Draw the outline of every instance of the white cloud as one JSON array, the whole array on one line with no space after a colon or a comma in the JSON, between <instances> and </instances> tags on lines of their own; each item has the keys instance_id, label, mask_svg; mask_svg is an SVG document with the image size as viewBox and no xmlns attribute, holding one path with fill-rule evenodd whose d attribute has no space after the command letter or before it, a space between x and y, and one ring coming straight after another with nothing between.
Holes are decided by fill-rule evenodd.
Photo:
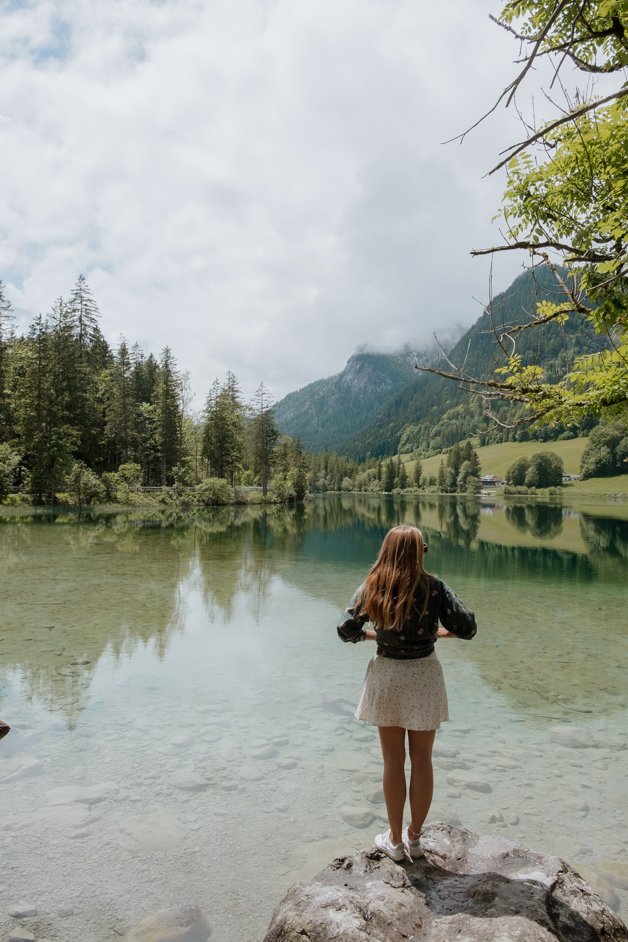
<instances>
[{"instance_id":1,"label":"white cloud","mask_svg":"<svg viewBox=\"0 0 628 942\"><path fill-rule=\"evenodd\" d=\"M511 75L509 39L486 18L493 4L455 0L439 5L412 0L218 0L211 4L187 0L92 3L88 0L35 0L5 9L0 54L3 79L0 89L0 273L17 308L44 312L84 272L100 305L105 333L113 343L121 333L155 353L169 343L182 368L189 369L199 405L212 379L232 369L250 394L262 378L277 397L318 377L336 372L359 344L385 348L425 340L438 327L474 320L481 312L471 297L487 295L487 265L469 258L469 249L498 239L489 222L499 203L502 181L480 179L502 143L514 138L510 116L499 116L460 146L440 144L480 114ZM503 263L496 287L505 287L516 271L513 262Z\"/></svg>"}]
</instances>

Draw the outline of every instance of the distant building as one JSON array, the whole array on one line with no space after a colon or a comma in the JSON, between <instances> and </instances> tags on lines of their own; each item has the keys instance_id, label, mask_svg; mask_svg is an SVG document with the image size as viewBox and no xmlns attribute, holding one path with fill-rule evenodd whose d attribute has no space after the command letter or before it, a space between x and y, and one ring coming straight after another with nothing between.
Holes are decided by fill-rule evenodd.
<instances>
[{"instance_id":1,"label":"distant building","mask_svg":"<svg viewBox=\"0 0 628 942\"><path fill-rule=\"evenodd\" d=\"M580 474L563 474L562 479L563 483L567 483L572 481L576 481L580 480Z\"/></svg>"},{"instance_id":2,"label":"distant building","mask_svg":"<svg viewBox=\"0 0 628 942\"><path fill-rule=\"evenodd\" d=\"M481 485L484 487L495 487L505 484L504 479L495 475L485 475L480 478Z\"/></svg>"}]
</instances>

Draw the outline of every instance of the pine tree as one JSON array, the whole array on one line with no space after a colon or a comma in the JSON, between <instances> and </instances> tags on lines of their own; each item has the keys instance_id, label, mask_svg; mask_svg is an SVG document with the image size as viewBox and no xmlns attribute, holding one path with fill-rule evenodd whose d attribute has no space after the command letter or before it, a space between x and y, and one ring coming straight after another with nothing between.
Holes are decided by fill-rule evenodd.
<instances>
[{"instance_id":1,"label":"pine tree","mask_svg":"<svg viewBox=\"0 0 628 942\"><path fill-rule=\"evenodd\" d=\"M117 467L122 463L128 463L135 457L134 436L137 425L134 396L133 379L133 362L124 338L121 339L111 367L105 371L103 379L105 411L105 437L110 452L107 466L112 469Z\"/></svg>"},{"instance_id":2,"label":"pine tree","mask_svg":"<svg viewBox=\"0 0 628 942\"><path fill-rule=\"evenodd\" d=\"M179 379L174 358L169 347L165 347L161 355L157 380L153 400L156 423L156 433L161 485L165 486L172 483L172 470L182 457L182 438L181 434L182 424L181 407L179 391Z\"/></svg>"},{"instance_id":3,"label":"pine tree","mask_svg":"<svg viewBox=\"0 0 628 942\"><path fill-rule=\"evenodd\" d=\"M7 377L9 366L8 362L13 318L12 307L6 295L4 283L0 279L0 442L8 440L11 436L12 422L10 411L10 403L7 385Z\"/></svg>"},{"instance_id":4,"label":"pine tree","mask_svg":"<svg viewBox=\"0 0 628 942\"><path fill-rule=\"evenodd\" d=\"M386 492L392 492L395 484L395 466L392 458L387 461L384 469L383 490Z\"/></svg>"},{"instance_id":5,"label":"pine tree","mask_svg":"<svg viewBox=\"0 0 628 942\"><path fill-rule=\"evenodd\" d=\"M415 464L413 474L413 484L417 489L421 487L422 475L422 465L421 461L417 457Z\"/></svg>"},{"instance_id":6,"label":"pine tree","mask_svg":"<svg viewBox=\"0 0 628 942\"><path fill-rule=\"evenodd\" d=\"M98 322L100 314L97 304L93 297L85 277L82 273L78 278L68 300L66 312L82 357L86 357L90 351L101 351L102 334Z\"/></svg>"},{"instance_id":7,"label":"pine tree","mask_svg":"<svg viewBox=\"0 0 628 942\"><path fill-rule=\"evenodd\" d=\"M62 398L69 426L76 431L76 457L93 469L102 466L102 454L101 443L104 436L104 416L100 398L100 372L107 363L108 349L97 325L98 310L82 275L76 285L68 302L60 298L54 303L50 316L54 355L59 385L55 387L58 396Z\"/></svg>"},{"instance_id":8,"label":"pine tree","mask_svg":"<svg viewBox=\"0 0 628 942\"><path fill-rule=\"evenodd\" d=\"M273 416L271 399L263 381L255 392L253 406L254 416L250 425L251 449L253 460L253 467L255 474L259 476L263 494L266 495L271 474L273 450L279 434Z\"/></svg>"},{"instance_id":9,"label":"pine tree","mask_svg":"<svg viewBox=\"0 0 628 942\"><path fill-rule=\"evenodd\" d=\"M442 459L439 466L437 481L438 492L444 493L446 489L446 472L445 465Z\"/></svg>"},{"instance_id":10,"label":"pine tree","mask_svg":"<svg viewBox=\"0 0 628 942\"><path fill-rule=\"evenodd\" d=\"M62 487L64 474L69 466L76 441L75 431L67 423L63 399L55 387L58 380L53 346L54 340L43 318L40 314L31 327L27 338L16 343L13 351L11 384L13 409L24 462L30 471L29 489L35 500L40 503L46 500L54 503L56 492Z\"/></svg>"},{"instance_id":11,"label":"pine tree","mask_svg":"<svg viewBox=\"0 0 628 942\"><path fill-rule=\"evenodd\" d=\"M399 455L398 457L396 471L396 485L399 489L404 490L408 487L409 481L407 470Z\"/></svg>"},{"instance_id":12,"label":"pine tree","mask_svg":"<svg viewBox=\"0 0 628 942\"><path fill-rule=\"evenodd\" d=\"M206 403L203 437L203 453L209 463L210 475L226 479L233 485L241 467L245 448L244 408L236 376L228 371L225 384L220 386L217 380L213 384Z\"/></svg>"}]
</instances>

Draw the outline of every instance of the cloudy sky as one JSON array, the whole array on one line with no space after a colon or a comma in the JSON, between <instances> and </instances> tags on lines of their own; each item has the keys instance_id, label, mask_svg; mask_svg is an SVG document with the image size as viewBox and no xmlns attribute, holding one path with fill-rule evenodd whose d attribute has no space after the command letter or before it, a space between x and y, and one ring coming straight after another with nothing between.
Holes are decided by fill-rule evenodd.
<instances>
[{"instance_id":1,"label":"cloudy sky","mask_svg":"<svg viewBox=\"0 0 628 942\"><path fill-rule=\"evenodd\" d=\"M212 380L232 369L248 396L263 379L275 398L340 369L358 346L386 349L428 342L435 331L475 321L488 294L489 261L470 259L469 249L500 241L494 217L505 178L483 178L503 146L521 137L515 114L498 113L460 144L442 145L485 111L512 76L518 46L487 17L501 5L494 0L118 0L0 0L0 276L17 311L47 313L58 296L67 296L79 273L85 273L102 313L102 330L113 345L121 335L156 353L169 344L181 369L189 370L198 408ZM521 260L500 258L494 274L495 291L505 288L520 269Z\"/></svg>"}]
</instances>

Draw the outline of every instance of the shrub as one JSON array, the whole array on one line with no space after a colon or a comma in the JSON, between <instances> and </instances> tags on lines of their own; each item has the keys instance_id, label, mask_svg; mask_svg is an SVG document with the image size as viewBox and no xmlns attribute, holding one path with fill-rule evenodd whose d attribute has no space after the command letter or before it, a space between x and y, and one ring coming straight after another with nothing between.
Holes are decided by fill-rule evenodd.
<instances>
[{"instance_id":1,"label":"shrub","mask_svg":"<svg viewBox=\"0 0 628 942\"><path fill-rule=\"evenodd\" d=\"M6 498L15 479L15 475L21 459L19 454L12 450L8 444L0 444L0 502Z\"/></svg>"},{"instance_id":2,"label":"shrub","mask_svg":"<svg viewBox=\"0 0 628 942\"><path fill-rule=\"evenodd\" d=\"M66 475L65 483L70 501L80 506L87 505L104 501L106 497L106 491L105 487L95 473L90 470L82 461L74 461Z\"/></svg>"},{"instance_id":3,"label":"shrub","mask_svg":"<svg viewBox=\"0 0 628 942\"><path fill-rule=\"evenodd\" d=\"M295 491L293 483L288 476L278 475L271 480L268 492L269 499L274 502L287 502L295 499Z\"/></svg>"},{"instance_id":4,"label":"shrub","mask_svg":"<svg viewBox=\"0 0 628 942\"><path fill-rule=\"evenodd\" d=\"M231 504L234 500L234 490L225 479L210 477L201 482L195 489L195 493L198 503L203 506L215 506Z\"/></svg>"}]
</instances>

